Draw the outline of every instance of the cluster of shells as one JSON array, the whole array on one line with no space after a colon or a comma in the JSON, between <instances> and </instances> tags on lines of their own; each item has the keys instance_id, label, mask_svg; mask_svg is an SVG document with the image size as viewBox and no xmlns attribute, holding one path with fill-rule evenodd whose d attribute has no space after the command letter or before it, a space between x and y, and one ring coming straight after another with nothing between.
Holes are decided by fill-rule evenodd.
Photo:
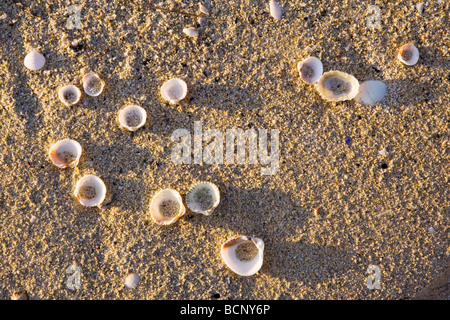
<instances>
[{"instance_id":1,"label":"cluster of shells","mask_svg":"<svg viewBox=\"0 0 450 320\"><path fill-rule=\"evenodd\" d=\"M298 63L297 67L301 78L306 84L314 84L322 98L331 101L337 101L354 100L359 103L372 105L382 100L386 93L386 86L382 81L376 80L365 81L360 84L354 76L341 71L333 70L323 73L323 65L319 58L309 57ZM263 262L264 243L262 239L242 235L224 242L221 248L221 256L228 267L237 274L244 276L250 276L259 271ZM156 193L153 197L150 204L150 215L154 222L160 225L168 225L174 223L185 214L186 210L181 196L178 191L171 189L165 189ZM185 199L187 207L192 211L206 216L211 215L220 202L220 195L218 187L214 184L209 182L201 182L193 185L187 193ZM85 175L75 183L74 195L83 206L93 207L101 205L105 199L107 191L106 185L97 175ZM52 145L49 151L49 157L56 167L63 168L74 168L79 162L82 152L82 147L77 141L70 139L63 139ZM128 105L119 111L117 119L121 128L131 131L139 129L146 123L147 115L145 109L137 105ZM188 90L186 82L178 78L174 78L165 82L160 89L161 97L171 104L177 104L186 97ZM82 84L85 94L92 97L99 96L103 91L105 83L96 72L83 75ZM69 84L59 88L58 95L61 102L68 107L76 105L80 100L82 93L77 86ZM412 44L407 44L399 48L397 58L403 63L410 66L416 64L419 58L419 50ZM45 64L45 57L35 49L24 57L24 67L34 71L41 69ZM280 7L275 0L271 0L269 5L271 17L280 22L282 14ZM132 273L126 280L126 286L130 288L135 287L140 278ZM204 22L203 15L209 15L207 8L199 3L199 11L202 15L197 22L201 27ZM182 29L184 33L191 37L198 37L198 30L192 27ZM16 299L28 299L26 292L17 294Z\"/></svg>"},{"instance_id":2,"label":"cluster of shells","mask_svg":"<svg viewBox=\"0 0 450 320\"><path fill-rule=\"evenodd\" d=\"M387 91L387 87L385 83L379 80L367 80L361 83L352 75L341 71L333 70L323 73L323 65L320 59L316 57L308 57L298 63L297 68L301 78L306 84L314 84L317 90L323 99L330 101L337 101L353 100L360 104L369 105L375 105L383 99ZM407 44L400 47L396 58L406 65L411 66L417 64L419 57L419 50L412 44Z\"/></svg>"}]
</instances>

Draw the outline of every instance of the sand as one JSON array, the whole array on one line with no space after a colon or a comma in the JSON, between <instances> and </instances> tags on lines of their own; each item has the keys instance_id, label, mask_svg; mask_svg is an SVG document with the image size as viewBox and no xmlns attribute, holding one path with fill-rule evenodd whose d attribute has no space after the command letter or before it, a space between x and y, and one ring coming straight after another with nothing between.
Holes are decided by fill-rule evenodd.
<instances>
[{"instance_id":1,"label":"sand","mask_svg":"<svg viewBox=\"0 0 450 320\"><path fill-rule=\"evenodd\" d=\"M449 1L426 1L423 14L416 9L417 1L278 1L284 14L279 22L269 16L269 1L203 1L209 12L202 27L198 26L198 1L57 1L3 1L0 6L0 54L0 299L10 299L15 292L26 290L31 299L407 299L417 298L448 299L449 231L449 122L450 116ZM195 121L200 121L204 129L279 129L279 169L273 175L261 175L262 164L174 164L170 156L175 143L170 139L175 130L184 128L193 133ZM383 80L388 91L384 99L374 106L360 105L354 101L330 102L322 99L314 86L301 82L296 63L311 55L322 59L324 71L338 70L352 74L359 80ZM184 197L191 186L198 181L211 181L220 188L221 202L210 217L188 211L171 226L155 225L149 214L150 201L159 189L174 188ZM249 278L236 275L221 260L220 244L240 234L261 238L265 244L263 267ZM88 72L97 72L105 82L105 89L97 98L84 95L76 106L66 107L58 100L58 88L71 83L82 89L81 78ZM107 200L98 208L82 207L73 194L75 182L85 174L98 174L108 187ZM76 168L59 169L49 160L48 150L56 141L66 138L76 139L83 147L83 154ZM147 110L147 124L133 133L121 129L117 121L118 111L127 104L138 104ZM190 95L175 106L164 101L158 92L162 84L174 76L186 80ZM405 66L396 59L396 49L406 43L414 42L422 55L415 66ZM37 72L26 69L22 63L26 53L35 48L47 57L45 67ZM374 31L366 24L375 11L368 11L369 5L378 5L382 25ZM140 276L136 288L127 290L124 282L129 272ZM190 38L181 31L188 26L198 27L199 38ZM80 29L76 27L76 10L71 5L80 6ZM371 277L378 277L379 286L367 284ZM368 270L378 270L380 275L368 274Z\"/></svg>"}]
</instances>

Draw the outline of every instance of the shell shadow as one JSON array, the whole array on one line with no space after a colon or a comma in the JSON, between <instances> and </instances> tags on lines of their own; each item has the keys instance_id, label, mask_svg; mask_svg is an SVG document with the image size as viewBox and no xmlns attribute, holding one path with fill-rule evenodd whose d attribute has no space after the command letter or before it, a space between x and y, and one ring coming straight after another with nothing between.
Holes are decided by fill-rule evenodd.
<instances>
[{"instance_id":1,"label":"shell shadow","mask_svg":"<svg viewBox=\"0 0 450 320\"><path fill-rule=\"evenodd\" d=\"M295 283L302 283L308 286L313 287L329 279L341 276L348 272L350 268L357 268L351 259L356 253L349 249L333 246L316 244L304 239L301 233L310 223L309 219L315 219L310 210L305 208L301 201L295 199L294 195L265 187L250 189L242 189L234 187L227 182L215 182L221 191L221 202L212 215L206 217L192 212L188 209L185 216L181 218L192 224L207 224L214 228L220 227L232 231L236 236L240 234L254 236L263 239L265 243L264 260L260 273ZM237 277L233 273L231 282L237 284L236 291L230 287L230 294L237 295L228 298L241 298L239 286L243 285L250 287L256 286L257 276L246 278ZM327 215L322 211L322 217ZM297 238L303 238L300 240L291 240Z\"/></svg>"}]
</instances>

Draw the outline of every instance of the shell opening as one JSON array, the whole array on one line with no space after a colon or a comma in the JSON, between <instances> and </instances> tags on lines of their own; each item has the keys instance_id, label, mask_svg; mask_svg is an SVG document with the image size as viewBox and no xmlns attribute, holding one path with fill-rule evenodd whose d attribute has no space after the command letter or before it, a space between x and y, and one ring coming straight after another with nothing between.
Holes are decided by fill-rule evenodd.
<instances>
[{"instance_id":1,"label":"shell opening","mask_svg":"<svg viewBox=\"0 0 450 320\"><path fill-rule=\"evenodd\" d=\"M247 241L240 244L236 247L236 257L239 261L246 262L252 261L257 255L259 251L255 244L251 241Z\"/></svg>"},{"instance_id":2,"label":"shell opening","mask_svg":"<svg viewBox=\"0 0 450 320\"><path fill-rule=\"evenodd\" d=\"M91 96L97 96L103 91L104 83L104 81L96 74L92 73L85 76L84 75L83 82L83 86L85 93Z\"/></svg>"}]
</instances>

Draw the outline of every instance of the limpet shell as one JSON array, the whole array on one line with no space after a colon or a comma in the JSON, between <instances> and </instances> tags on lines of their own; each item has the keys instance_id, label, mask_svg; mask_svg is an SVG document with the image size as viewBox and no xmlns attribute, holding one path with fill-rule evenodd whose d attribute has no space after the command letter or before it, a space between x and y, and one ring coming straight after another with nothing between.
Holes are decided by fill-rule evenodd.
<instances>
[{"instance_id":1,"label":"limpet shell","mask_svg":"<svg viewBox=\"0 0 450 320\"><path fill-rule=\"evenodd\" d=\"M297 67L300 74L301 79L305 82L309 84L313 84L317 82L319 80L323 73L323 65L321 61L321 60L316 57L309 57L303 60L304 61L299 62Z\"/></svg>"},{"instance_id":2,"label":"limpet shell","mask_svg":"<svg viewBox=\"0 0 450 320\"><path fill-rule=\"evenodd\" d=\"M377 80L368 80L361 83L359 87L358 93L354 100L359 103L367 105L373 105L377 103L383 99L387 91L387 88L385 83L381 81Z\"/></svg>"},{"instance_id":3,"label":"limpet shell","mask_svg":"<svg viewBox=\"0 0 450 320\"><path fill-rule=\"evenodd\" d=\"M79 102L81 95L81 91L76 86L72 85L66 85L59 89L58 96L61 102L62 102L67 106L71 106L76 104Z\"/></svg>"},{"instance_id":4,"label":"limpet shell","mask_svg":"<svg viewBox=\"0 0 450 320\"><path fill-rule=\"evenodd\" d=\"M31 70L35 71L41 69L45 64L46 60L44 56L42 54L35 50L33 50L26 55L24 59L24 63L25 67Z\"/></svg>"},{"instance_id":5,"label":"limpet shell","mask_svg":"<svg viewBox=\"0 0 450 320\"><path fill-rule=\"evenodd\" d=\"M61 168L74 167L78 164L80 157L82 153L82 148L80 144L76 141L71 139L65 139L57 142L50 148L49 152L49 156L53 163L57 166Z\"/></svg>"},{"instance_id":6,"label":"limpet shell","mask_svg":"<svg viewBox=\"0 0 450 320\"><path fill-rule=\"evenodd\" d=\"M179 219L183 214L184 216L186 210L183 204L181 196L176 190L170 189L165 189L158 192L152 199L150 206L150 213L151 217L157 224L164 225L168 225L173 223Z\"/></svg>"},{"instance_id":7,"label":"limpet shell","mask_svg":"<svg viewBox=\"0 0 450 320\"><path fill-rule=\"evenodd\" d=\"M320 78L316 85L316 87L322 97L323 98L329 101L338 101L351 100L358 94L359 84L358 80L353 76L344 72L338 71L328 71L323 74Z\"/></svg>"},{"instance_id":8,"label":"limpet shell","mask_svg":"<svg viewBox=\"0 0 450 320\"><path fill-rule=\"evenodd\" d=\"M129 105L124 108L119 112L118 116L118 120L121 126L131 131L135 131L144 125L146 121L147 115L145 109L137 105Z\"/></svg>"},{"instance_id":9,"label":"limpet shell","mask_svg":"<svg viewBox=\"0 0 450 320\"><path fill-rule=\"evenodd\" d=\"M210 215L213 211L218 205L220 201L220 193L218 188L215 184L208 182L200 182L191 187L186 196L186 203L189 209L194 212L206 215Z\"/></svg>"},{"instance_id":10,"label":"limpet shell","mask_svg":"<svg viewBox=\"0 0 450 320\"><path fill-rule=\"evenodd\" d=\"M95 73L89 73L84 76L82 80L83 84L84 91L87 95L95 97L101 94L103 90L104 86L104 81Z\"/></svg>"},{"instance_id":11,"label":"limpet shell","mask_svg":"<svg viewBox=\"0 0 450 320\"><path fill-rule=\"evenodd\" d=\"M277 1L273 0L271 0L269 5L270 7L270 15L275 19L279 21L280 21L282 17L282 13L281 9L278 4Z\"/></svg>"},{"instance_id":12,"label":"limpet shell","mask_svg":"<svg viewBox=\"0 0 450 320\"><path fill-rule=\"evenodd\" d=\"M99 206L104 200L106 196L106 187L103 181L98 177L94 175L86 175L77 181L74 193L77 198L82 205L90 207Z\"/></svg>"},{"instance_id":13,"label":"limpet shell","mask_svg":"<svg viewBox=\"0 0 450 320\"><path fill-rule=\"evenodd\" d=\"M162 85L160 90L161 94L164 99L172 104L176 104L180 101L186 97L188 89L186 83L181 79L177 78L173 78L173 79L167 81Z\"/></svg>"},{"instance_id":14,"label":"limpet shell","mask_svg":"<svg viewBox=\"0 0 450 320\"><path fill-rule=\"evenodd\" d=\"M406 65L410 66L414 65L418 62L420 54L417 48L414 44L406 44L402 46L401 46L398 51L397 57L400 61Z\"/></svg>"},{"instance_id":15,"label":"limpet shell","mask_svg":"<svg viewBox=\"0 0 450 320\"><path fill-rule=\"evenodd\" d=\"M234 272L242 276L251 276L259 271L263 263L263 259L264 241L258 238L246 236L239 236L224 243L221 248L221 255L226 265Z\"/></svg>"}]
</instances>

